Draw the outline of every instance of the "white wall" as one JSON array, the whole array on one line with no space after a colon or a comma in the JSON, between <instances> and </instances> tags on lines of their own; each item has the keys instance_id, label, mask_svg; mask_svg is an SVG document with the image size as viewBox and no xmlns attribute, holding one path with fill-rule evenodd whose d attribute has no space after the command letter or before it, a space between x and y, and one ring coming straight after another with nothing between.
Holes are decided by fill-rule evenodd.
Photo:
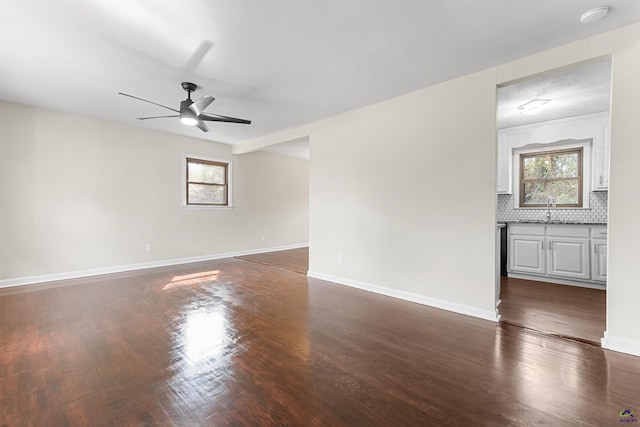
<instances>
[{"instance_id":1,"label":"white wall","mask_svg":"<svg viewBox=\"0 0 640 427\"><path fill-rule=\"evenodd\" d=\"M311 149L310 272L319 277L330 275L337 281L354 281L407 293L409 298L427 297L433 300L453 302L463 313L469 305L482 311L481 317L495 317L494 282L495 278L494 251L496 204L496 184L495 89L493 72L487 71L452 81L344 114L332 120L311 135ZM343 254L343 264L336 263L338 254Z\"/></svg>"},{"instance_id":2,"label":"white wall","mask_svg":"<svg viewBox=\"0 0 640 427\"><path fill-rule=\"evenodd\" d=\"M264 153L253 153L241 156L231 155L231 146L9 103L0 102L0 279L6 283L18 278L157 262L266 248L305 244L308 240L308 161ZM232 160L234 164L234 209L210 210L181 208L182 153ZM146 253L143 246L152 244L152 253Z\"/></svg>"},{"instance_id":3,"label":"white wall","mask_svg":"<svg viewBox=\"0 0 640 427\"><path fill-rule=\"evenodd\" d=\"M638 276L640 256L640 164L640 26L634 26L616 34L614 62L613 68L611 146L609 206L609 259L607 303L607 338L603 345L623 350L640 356L640 280Z\"/></svg>"},{"instance_id":4,"label":"white wall","mask_svg":"<svg viewBox=\"0 0 640 427\"><path fill-rule=\"evenodd\" d=\"M640 288L637 277L637 265L640 258L640 228L637 214L640 210L640 151L638 109L640 97L640 25L634 25L537 54L519 60L302 127L250 141L234 150L244 152L273 143L309 135L311 143L310 196L310 274L479 316L489 318L494 308L496 177L496 85L604 55L613 54L612 142L611 149L609 261L607 347L640 355ZM337 263L337 254L343 254L344 264Z\"/></svg>"}]
</instances>

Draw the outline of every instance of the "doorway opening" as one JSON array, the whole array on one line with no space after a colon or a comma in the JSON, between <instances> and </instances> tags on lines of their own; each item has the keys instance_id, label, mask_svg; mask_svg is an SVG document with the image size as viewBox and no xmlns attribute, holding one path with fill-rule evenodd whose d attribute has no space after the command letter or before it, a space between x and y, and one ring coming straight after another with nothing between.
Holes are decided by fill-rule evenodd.
<instances>
[{"instance_id":1,"label":"doorway opening","mask_svg":"<svg viewBox=\"0 0 640 427\"><path fill-rule=\"evenodd\" d=\"M605 56L500 85L497 89L497 127L498 131L497 172L498 273L496 299L501 321L549 334L599 345L606 328L606 290L610 122L612 57ZM580 155L565 155L579 150Z\"/></svg>"}]
</instances>

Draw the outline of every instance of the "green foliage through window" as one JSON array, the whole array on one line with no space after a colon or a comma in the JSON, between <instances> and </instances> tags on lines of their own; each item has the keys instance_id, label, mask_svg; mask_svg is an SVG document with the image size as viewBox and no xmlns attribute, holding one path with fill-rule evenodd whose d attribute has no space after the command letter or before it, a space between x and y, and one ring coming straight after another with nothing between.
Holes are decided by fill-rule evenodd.
<instances>
[{"instance_id":1,"label":"green foliage through window","mask_svg":"<svg viewBox=\"0 0 640 427\"><path fill-rule=\"evenodd\" d=\"M535 207L546 206L547 200L550 196L554 197L557 207L582 207L582 159L583 151L581 147L576 149L520 154L520 207Z\"/></svg>"},{"instance_id":2,"label":"green foliage through window","mask_svg":"<svg viewBox=\"0 0 640 427\"><path fill-rule=\"evenodd\" d=\"M187 158L187 205L228 206L228 164L226 163L203 160L199 159Z\"/></svg>"}]
</instances>

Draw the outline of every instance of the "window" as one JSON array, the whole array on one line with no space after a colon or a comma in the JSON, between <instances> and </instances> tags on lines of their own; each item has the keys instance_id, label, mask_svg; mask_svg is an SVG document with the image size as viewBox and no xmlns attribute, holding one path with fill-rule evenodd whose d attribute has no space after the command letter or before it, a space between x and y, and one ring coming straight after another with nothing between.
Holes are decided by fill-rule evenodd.
<instances>
[{"instance_id":1,"label":"window","mask_svg":"<svg viewBox=\"0 0 640 427\"><path fill-rule=\"evenodd\" d=\"M229 188L230 164L225 162L186 157L186 190L185 205L190 206L229 206L230 193Z\"/></svg>"},{"instance_id":2,"label":"window","mask_svg":"<svg viewBox=\"0 0 640 427\"><path fill-rule=\"evenodd\" d=\"M519 184L520 200L520 207L545 207L548 197L552 196L555 200L557 207L583 207L583 147L571 149L520 154L520 180Z\"/></svg>"}]
</instances>

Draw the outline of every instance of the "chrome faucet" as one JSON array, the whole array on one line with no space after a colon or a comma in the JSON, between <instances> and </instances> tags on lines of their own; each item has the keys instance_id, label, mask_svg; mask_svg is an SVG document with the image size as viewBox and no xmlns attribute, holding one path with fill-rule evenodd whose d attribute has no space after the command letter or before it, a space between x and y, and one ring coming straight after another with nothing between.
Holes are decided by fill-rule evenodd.
<instances>
[{"instance_id":1,"label":"chrome faucet","mask_svg":"<svg viewBox=\"0 0 640 427\"><path fill-rule=\"evenodd\" d=\"M555 199L551 196L549 196L547 200L547 206L546 221L549 222L550 222L551 218L551 207L556 208L556 204Z\"/></svg>"}]
</instances>

